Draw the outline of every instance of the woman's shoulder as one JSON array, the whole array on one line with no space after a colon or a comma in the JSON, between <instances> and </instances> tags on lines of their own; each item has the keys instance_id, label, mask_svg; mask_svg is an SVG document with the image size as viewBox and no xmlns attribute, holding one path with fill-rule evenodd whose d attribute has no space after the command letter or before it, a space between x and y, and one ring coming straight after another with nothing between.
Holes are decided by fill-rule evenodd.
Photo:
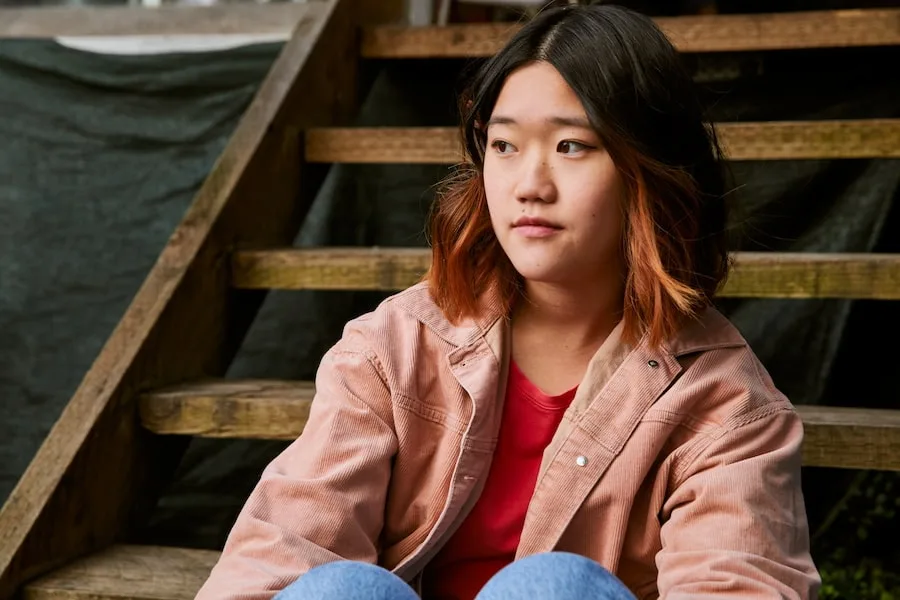
<instances>
[{"instance_id":1,"label":"woman's shoulder","mask_svg":"<svg viewBox=\"0 0 900 600\"><path fill-rule=\"evenodd\" d=\"M776 386L763 364L737 329L724 315L711 309L679 335L672 347L681 369L674 383L650 410L657 412L647 420L657 420L657 416L674 425L671 435L675 449L672 453L672 489L678 488L693 475L712 472L722 481L734 481L735 489L741 489L740 480L757 481L776 471L778 479L799 471L803 429L801 418L789 400Z\"/></svg>"},{"instance_id":2,"label":"woman's shoulder","mask_svg":"<svg viewBox=\"0 0 900 600\"><path fill-rule=\"evenodd\" d=\"M781 412L793 412L794 408L788 398L778 389L769 373L747 341L729 319L713 308L709 308L681 330L669 344L669 350L681 365L682 371L677 384L672 387L669 400L696 419L715 426L720 431L735 428L748 421Z\"/></svg>"}]
</instances>

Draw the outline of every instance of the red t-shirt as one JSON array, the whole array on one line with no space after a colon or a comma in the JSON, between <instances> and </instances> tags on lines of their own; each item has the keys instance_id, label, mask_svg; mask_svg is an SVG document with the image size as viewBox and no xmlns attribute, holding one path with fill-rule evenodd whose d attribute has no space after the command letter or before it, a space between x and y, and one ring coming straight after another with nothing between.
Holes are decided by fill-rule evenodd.
<instances>
[{"instance_id":1,"label":"red t-shirt","mask_svg":"<svg viewBox=\"0 0 900 600\"><path fill-rule=\"evenodd\" d=\"M423 599L428 600L472 600L491 577L514 559L524 524L527 508L534 491L542 457L575 393L575 388L558 396L548 396L531 383L512 362L499 436L492 463L483 491L468 517L425 570L423 582Z\"/></svg>"}]
</instances>

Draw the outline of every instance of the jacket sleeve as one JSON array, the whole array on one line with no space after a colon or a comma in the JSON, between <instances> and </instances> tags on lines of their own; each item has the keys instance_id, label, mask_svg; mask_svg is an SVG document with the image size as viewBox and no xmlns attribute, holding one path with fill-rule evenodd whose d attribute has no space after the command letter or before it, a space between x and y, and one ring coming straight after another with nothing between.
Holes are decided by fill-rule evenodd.
<instances>
[{"instance_id":1,"label":"jacket sleeve","mask_svg":"<svg viewBox=\"0 0 900 600\"><path fill-rule=\"evenodd\" d=\"M377 541L381 531L392 460L398 448L393 426L390 392L376 359L356 345L349 347L344 338L323 357L316 379L316 392L307 423L301 436L268 465L233 526L220 559L196 598L200 600L268 600L314 566L342 559L375 563L378 555Z\"/></svg>"},{"instance_id":2,"label":"jacket sleeve","mask_svg":"<svg viewBox=\"0 0 900 600\"><path fill-rule=\"evenodd\" d=\"M757 409L753 414L709 437L697 448L663 507L661 535L662 549L657 557L659 597L666 600L734 599L775 600L815 600L820 580L809 551L809 537L806 513L800 483L800 450L803 433L802 421L787 402Z\"/></svg>"}]
</instances>

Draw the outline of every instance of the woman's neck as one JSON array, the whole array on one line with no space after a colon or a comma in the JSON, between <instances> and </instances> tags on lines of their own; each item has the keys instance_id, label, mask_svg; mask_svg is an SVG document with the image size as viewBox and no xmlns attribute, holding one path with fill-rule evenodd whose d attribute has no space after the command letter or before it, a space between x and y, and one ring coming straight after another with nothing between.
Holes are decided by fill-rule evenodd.
<instances>
[{"instance_id":1,"label":"woman's neck","mask_svg":"<svg viewBox=\"0 0 900 600\"><path fill-rule=\"evenodd\" d=\"M523 297L517 302L512 315L514 328L550 334L556 339L567 340L570 347L576 349L600 344L621 319L624 291L622 281L602 281L592 286L580 285L576 288L555 284L526 282Z\"/></svg>"},{"instance_id":2,"label":"woman's neck","mask_svg":"<svg viewBox=\"0 0 900 600\"><path fill-rule=\"evenodd\" d=\"M512 315L512 358L532 382L547 393L557 394L578 385L590 360L621 319L624 290L621 282L609 282L587 288L580 286L575 290L566 286L527 282L524 295L515 305Z\"/></svg>"}]
</instances>

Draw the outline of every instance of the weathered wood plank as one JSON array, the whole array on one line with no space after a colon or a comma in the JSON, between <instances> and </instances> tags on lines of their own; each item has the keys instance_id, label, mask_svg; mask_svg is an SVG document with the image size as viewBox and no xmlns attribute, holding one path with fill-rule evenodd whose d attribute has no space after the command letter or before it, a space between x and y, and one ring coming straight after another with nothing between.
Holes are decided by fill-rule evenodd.
<instances>
[{"instance_id":1,"label":"weathered wood plank","mask_svg":"<svg viewBox=\"0 0 900 600\"><path fill-rule=\"evenodd\" d=\"M249 289L400 290L418 282L429 266L430 252L427 248L337 248L292 249L239 252L232 259L232 282L236 287ZM773 253L736 253L734 270L720 295L727 297L900 299L900 254L845 254Z\"/></svg>"},{"instance_id":2,"label":"weathered wood plank","mask_svg":"<svg viewBox=\"0 0 900 600\"><path fill-rule=\"evenodd\" d=\"M839 159L844 158L900 158L900 119L717 123L717 130L729 160ZM309 131L306 140L306 157L310 162L333 163L388 163L455 164L463 159L458 129L444 127L424 127L420 128L320 128Z\"/></svg>"},{"instance_id":3,"label":"weathered wood plank","mask_svg":"<svg viewBox=\"0 0 900 600\"><path fill-rule=\"evenodd\" d=\"M656 18L657 22L680 51L685 53L780 50L839 47L900 45L900 9L880 9L793 12L747 15L715 15ZM495 54L520 27L516 23L457 25L438 27L376 27L367 29L363 37L362 56L368 58L486 57Z\"/></svg>"},{"instance_id":4,"label":"weathered wood plank","mask_svg":"<svg viewBox=\"0 0 900 600\"><path fill-rule=\"evenodd\" d=\"M839 298L893 300L900 299L900 254L838 254L761 252L736 254L733 272L721 293L723 297L791 298Z\"/></svg>"},{"instance_id":5,"label":"weathered wood plank","mask_svg":"<svg viewBox=\"0 0 900 600\"><path fill-rule=\"evenodd\" d=\"M242 289L280 289L301 290L308 289L331 290L379 290L390 291L403 289L416 283L426 271L430 258L430 250L421 248L335 248L301 249L290 248L270 251L246 251L235 253L232 262L232 285Z\"/></svg>"},{"instance_id":6,"label":"weathered wood plank","mask_svg":"<svg viewBox=\"0 0 900 600\"><path fill-rule=\"evenodd\" d=\"M357 26L350 1L324 0L310 3L292 39L287 43L189 209L109 339L0 513L0 598L10 598L22 582L129 535L141 526L184 449L179 439L154 436L139 426L136 416L138 392L184 381L224 375L265 294L239 291L229 286L227 259L230 249L241 242L255 247L287 244L293 239L328 168L303 164L299 132L314 125L346 123L354 112Z\"/></svg>"},{"instance_id":7,"label":"weathered wood plank","mask_svg":"<svg viewBox=\"0 0 900 600\"><path fill-rule=\"evenodd\" d=\"M808 466L867 469L900 471L900 411L880 409L808 406L798 406L797 410L803 419L805 431L803 450L803 465Z\"/></svg>"},{"instance_id":8,"label":"weathered wood plank","mask_svg":"<svg viewBox=\"0 0 900 600\"><path fill-rule=\"evenodd\" d=\"M166 435L194 435L203 437L293 440L300 434L306 423L315 391L313 382L250 380L211 380L148 393L141 398L141 417L143 425L155 433ZM805 466L900 470L900 411L857 408L798 406L805 428L803 454Z\"/></svg>"},{"instance_id":9,"label":"weathered wood plank","mask_svg":"<svg viewBox=\"0 0 900 600\"><path fill-rule=\"evenodd\" d=\"M367 164L390 163L435 164L455 164L463 159L458 129L448 127L422 127L414 128L362 127L356 128L318 128L308 131L306 135L305 156L308 161L315 163L354 163Z\"/></svg>"},{"instance_id":10,"label":"weathered wood plank","mask_svg":"<svg viewBox=\"0 0 900 600\"><path fill-rule=\"evenodd\" d=\"M152 546L131 546L123 545L113 547L75 562L26 586L23 595L24 600L192 600L208 576L221 553L214 551Z\"/></svg>"},{"instance_id":11,"label":"weathered wood plank","mask_svg":"<svg viewBox=\"0 0 900 600\"><path fill-rule=\"evenodd\" d=\"M287 40L297 23L321 10L320 2L294 3L239 3L203 6L167 5L152 9L136 6L72 6L0 8L0 38L44 38L86 36L117 36L130 35L149 36L259 34L275 34Z\"/></svg>"},{"instance_id":12,"label":"weathered wood plank","mask_svg":"<svg viewBox=\"0 0 900 600\"><path fill-rule=\"evenodd\" d=\"M803 121L746 123L718 123L717 128L726 156L731 160L846 159L857 158L900 158L900 119L864 119L854 120Z\"/></svg>"},{"instance_id":13,"label":"weathered wood plank","mask_svg":"<svg viewBox=\"0 0 900 600\"><path fill-rule=\"evenodd\" d=\"M262 380L211 380L154 391L143 395L140 402L140 416L143 426L156 433L165 434L192 435L215 438L272 439L295 439L308 419L310 406L315 392L313 382Z\"/></svg>"}]
</instances>

